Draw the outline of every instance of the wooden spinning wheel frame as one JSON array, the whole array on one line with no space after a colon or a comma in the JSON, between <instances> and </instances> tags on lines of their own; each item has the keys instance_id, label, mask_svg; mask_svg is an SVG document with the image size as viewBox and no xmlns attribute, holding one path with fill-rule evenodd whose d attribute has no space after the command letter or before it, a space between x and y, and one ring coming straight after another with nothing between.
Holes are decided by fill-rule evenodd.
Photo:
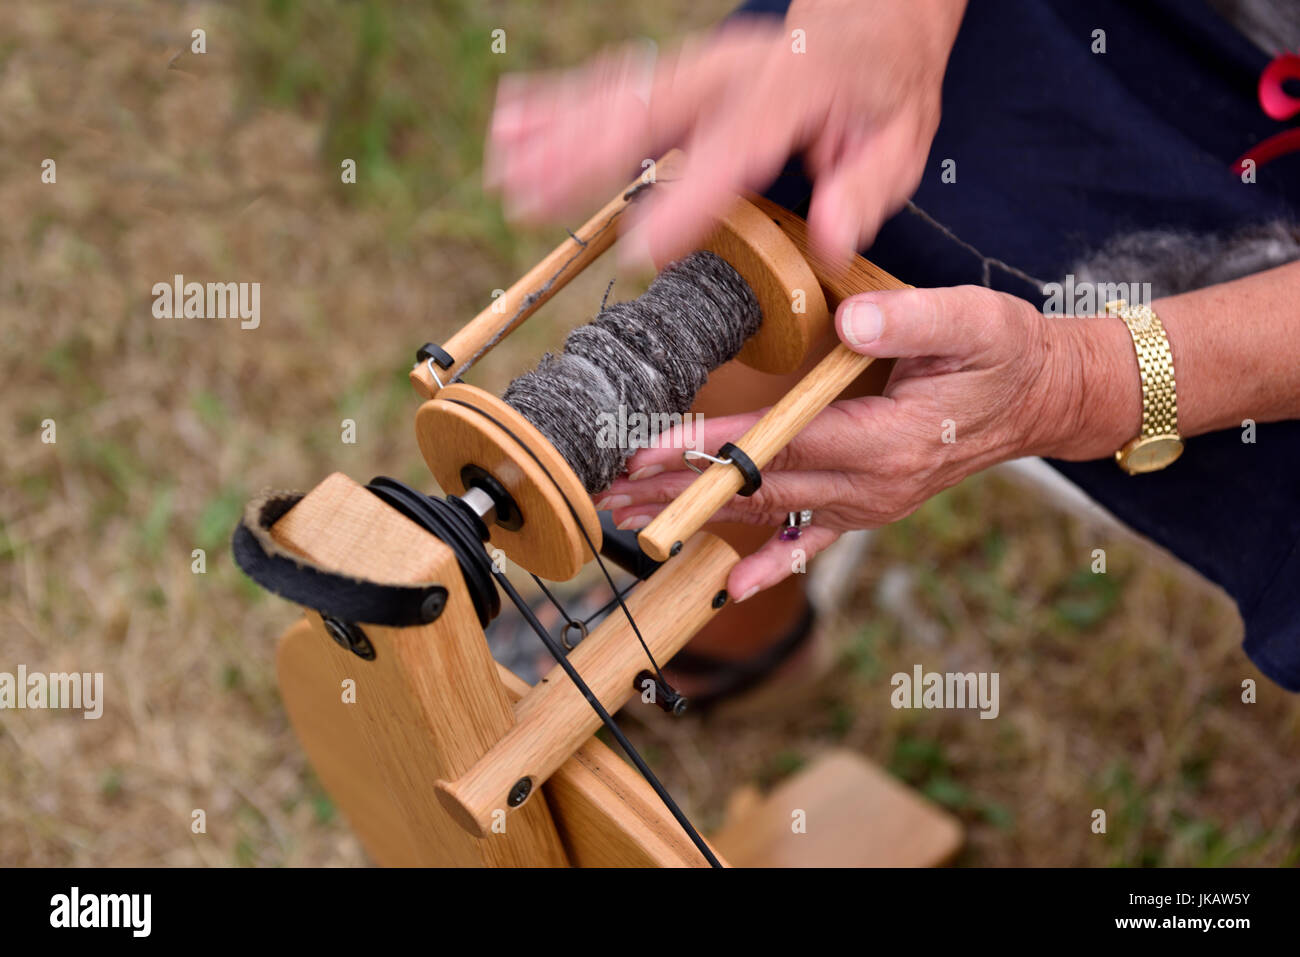
<instances>
[{"instance_id":1,"label":"wooden spinning wheel frame","mask_svg":"<svg viewBox=\"0 0 1300 957\"><path fill-rule=\"evenodd\" d=\"M315 610L281 637L276 666L286 708L317 773L376 862L389 865L520 866L702 866L708 861L646 779L593 736L603 720L560 663L532 688L493 660L453 546L349 478L335 473L311 491L268 529L275 544L318 568L361 581L400 585L440 582L448 591L444 608L430 622L401 628L358 623L374 652L369 661L339 645ZM426 400L415 417L418 446L434 477L449 496L465 496L486 473L498 507L486 513L490 545L531 573L560 582L572 578L600 550L601 530L594 507L571 468L533 425L494 395L455 380L614 242L618 218L649 184L632 183L501 297L411 372L412 384ZM726 605L726 577L740 555L702 527L743 485L738 467L713 463L637 537L644 553L664 565L626 594L623 612L609 614L566 658L597 701L611 714L638 692L634 679L652 662L667 662ZM905 286L861 257L840 268L824 261L810 247L802 219L759 198L739 199L702 245L730 263L752 288L763 312L762 326L737 358L762 372L792 372L827 333L838 301L857 292ZM889 855L889 834L858 836L878 863L936 863L951 855L960 841L958 825L883 775L843 766L837 779L860 775L853 787L872 796L861 809L914 836L906 854ZM859 377L872 360L837 345L736 444L760 470L818 413ZM656 164L657 178L668 188L681 159L674 151ZM754 837L729 828L738 857L753 862ZM493 524L508 497L514 521Z\"/></svg>"}]
</instances>

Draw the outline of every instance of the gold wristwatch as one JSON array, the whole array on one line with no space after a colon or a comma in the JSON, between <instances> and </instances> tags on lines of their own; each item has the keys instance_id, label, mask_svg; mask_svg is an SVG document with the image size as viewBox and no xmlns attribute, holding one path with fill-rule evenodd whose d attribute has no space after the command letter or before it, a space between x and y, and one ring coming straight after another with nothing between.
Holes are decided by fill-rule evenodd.
<instances>
[{"instance_id":1,"label":"gold wristwatch","mask_svg":"<svg viewBox=\"0 0 1300 957\"><path fill-rule=\"evenodd\" d=\"M1105 314L1120 317L1125 323L1134 341L1141 381L1143 414L1140 434L1115 453L1117 464L1131 475L1157 471L1173 463L1182 453L1184 444L1177 427L1177 401L1173 361L1169 343L1162 324L1155 312L1148 305L1130 306L1122 299L1106 304Z\"/></svg>"}]
</instances>

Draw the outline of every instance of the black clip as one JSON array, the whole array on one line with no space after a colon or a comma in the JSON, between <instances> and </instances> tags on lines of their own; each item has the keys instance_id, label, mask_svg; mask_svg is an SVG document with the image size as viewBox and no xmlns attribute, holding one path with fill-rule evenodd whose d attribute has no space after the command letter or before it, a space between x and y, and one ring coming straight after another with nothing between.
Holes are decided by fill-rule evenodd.
<instances>
[{"instance_id":1,"label":"black clip","mask_svg":"<svg viewBox=\"0 0 1300 957\"><path fill-rule=\"evenodd\" d=\"M418 348L416 355L417 363L432 359L441 369L450 369L454 363L453 357L435 343L429 342Z\"/></svg>"},{"instance_id":2,"label":"black clip","mask_svg":"<svg viewBox=\"0 0 1300 957\"><path fill-rule=\"evenodd\" d=\"M368 637L358 624L323 613L321 617L323 625L329 637L342 647L350 651L365 660L374 660L376 656L375 650Z\"/></svg>"},{"instance_id":3,"label":"black clip","mask_svg":"<svg viewBox=\"0 0 1300 957\"><path fill-rule=\"evenodd\" d=\"M746 497L752 496L762 485L762 478L760 470L744 451L728 441L719 448L719 453L722 458L727 459L740 471L744 479L744 484L737 494Z\"/></svg>"}]
</instances>

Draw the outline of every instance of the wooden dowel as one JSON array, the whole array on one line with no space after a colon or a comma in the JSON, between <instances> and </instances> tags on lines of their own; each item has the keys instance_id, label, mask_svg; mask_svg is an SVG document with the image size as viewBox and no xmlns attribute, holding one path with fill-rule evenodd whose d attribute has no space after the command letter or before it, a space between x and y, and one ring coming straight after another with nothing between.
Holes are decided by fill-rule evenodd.
<instances>
[{"instance_id":1,"label":"wooden dowel","mask_svg":"<svg viewBox=\"0 0 1300 957\"><path fill-rule=\"evenodd\" d=\"M436 371L443 384L448 384L520 325L612 245L619 234L618 220L634 200L634 190L643 183L639 177L623 189L583 225L441 346L453 359L452 367ZM416 391L425 399L433 398L440 389L425 361L421 361L411 370L409 377ZM654 178L670 179L677 175L682 158L680 151L672 150L656 162Z\"/></svg>"},{"instance_id":2,"label":"wooden dowel","mask_svg":"<svg viewBox=\"0 0 1300 957\"><path fill-rule=\"evenodd\" d=\"M508 797L518 782L529 778L530 794L536 794L542 785L601 725L599 717L558 664L518 702L515 708L516 723L468 771L455 780L436 782L437 797L445 809L470 833L486 837L499 813L512 810ZM662 666L716 613L715 598L724 591L727 576L739 555L721 539L706 534L695 537L679 556L633 590L625 601L652 654ZM639 672L650 668L646 655L621 610L616 608L567 658L611 715L636 692L633 682Z\"/></svg>"},{"instance_id":3,"label":"wooden dowel","mask_svg":"<svg viewBox=\"0 0 1300 957\"><path fill-rule=\"evenodd\" d=\"M762 470L819 413L856 380L874 360L839 344L735 443ZM744 476L732 465L712 464L638 534L641 548L656 561L665 561L679 544L685 542L741 489ZM806 223L799 217L757 196L751 199L786 231L812 267L832 309L849 296L878 289L910 287L859 255L846 265L835 265L817 253L808 240Z\"/></svg>"},{"instance_id":4,"label":"wooden dowel","mask_svg":"<svg viewBox=\"0 0 1300 957\"><path fill-rule=\"evenodd\" d=\"M761 471L786 444L862 373L873 360L850 350L842 344L837 346L735 443ZM678 544L686 541L709 521L713 514L739 492L743 484L742 473L732 465L712 464L640 532L638 539L643 550L657 561L666 561Z\"/></svg>"}]
</instances>

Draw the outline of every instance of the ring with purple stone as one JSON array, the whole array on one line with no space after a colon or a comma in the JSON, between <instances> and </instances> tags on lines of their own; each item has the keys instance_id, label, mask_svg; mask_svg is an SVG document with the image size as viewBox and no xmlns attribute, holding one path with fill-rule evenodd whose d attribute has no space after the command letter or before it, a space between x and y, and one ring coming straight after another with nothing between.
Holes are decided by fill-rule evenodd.
<instances>
[{"instance_id":1,"label":"ring with purple stone","mask_svg":"<svg viewBox=\"0 0 1300 957\"><path fill-rule=\"evenodd\" d=\"M780 533L780 541L793 541L799 538L803 529L809 526L812 521L813 513L811 509L804 509L797 512L792 511L788 513L786 523Z\"/></svg>"}]
</instances>

